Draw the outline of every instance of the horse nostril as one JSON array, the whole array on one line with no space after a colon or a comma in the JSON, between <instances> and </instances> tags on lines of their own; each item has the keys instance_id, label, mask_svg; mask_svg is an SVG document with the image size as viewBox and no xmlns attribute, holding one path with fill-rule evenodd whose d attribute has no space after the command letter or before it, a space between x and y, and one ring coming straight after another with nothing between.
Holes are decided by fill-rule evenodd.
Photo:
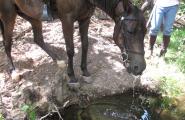
<instances>
[{"instance_id":1,"label":"horse nostril","mask_svg":"<svg viewBox=\"0 0 185 120\"><path fill-rule=\"evenodd\" d=\"M138 66L134 66L134 71L138 71L139 69L139 67Z\"/></svg>"}]
</instances>

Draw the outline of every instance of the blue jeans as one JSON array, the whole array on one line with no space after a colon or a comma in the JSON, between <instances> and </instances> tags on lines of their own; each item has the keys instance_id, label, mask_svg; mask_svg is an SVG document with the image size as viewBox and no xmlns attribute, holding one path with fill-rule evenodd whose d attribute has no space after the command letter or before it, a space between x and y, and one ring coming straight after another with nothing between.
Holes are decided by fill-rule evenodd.
<instances>
[{"instance_id":1,"label":"blue jeans","mask_svg":"<svg viewBox=\"0 0 185 120\"><path fill-rule=\"evenodd\" d=\"M150 29L149 34L153 36L157 36L158 33L160 29L162 22L163 24L163 35L170 36L172 31L174 21L175 21L176 14L178 10L179 6L178 5L174 5L176 6L164 7L157 6L153 9L156 9L153 11L153 15L151 21L151 25Z\"/></svg>"}]
</instances>

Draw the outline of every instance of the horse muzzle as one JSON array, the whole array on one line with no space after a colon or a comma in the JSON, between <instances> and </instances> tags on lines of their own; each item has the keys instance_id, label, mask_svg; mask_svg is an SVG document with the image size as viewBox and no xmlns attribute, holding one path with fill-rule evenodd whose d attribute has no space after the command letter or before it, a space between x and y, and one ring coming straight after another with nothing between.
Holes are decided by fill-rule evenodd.
<instances>
[{"instance_id":1,"label":"horse muzzle","mask_svg":"<svg viewBox=\"0 0 185 120\"><path fill-rule=\"evenodd\" d=\"M132 73L134 75L141 75L145 69L146 67L146 62L144 58L140 58L132 60L128 59L130 58L124 59L125 58L127 57L123 56L123 63L124 67L126 68L128 73Z\"/></svg>"}]
</instances>

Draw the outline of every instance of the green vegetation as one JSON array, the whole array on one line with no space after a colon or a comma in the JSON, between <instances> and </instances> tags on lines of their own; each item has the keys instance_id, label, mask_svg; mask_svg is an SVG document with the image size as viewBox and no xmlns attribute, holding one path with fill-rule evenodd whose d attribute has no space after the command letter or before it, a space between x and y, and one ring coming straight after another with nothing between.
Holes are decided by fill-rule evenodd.
<instances>
[{"instance_id":1,"label":"green vegetation","mask_svg":"<svg viewBox=\"0 0 185 120\"><path fill-rule=\"evenodd\" d=\"M185 28L177 28L175 29L174 30L174 31L172 35L170 45L168 49L168 51L165 57L166 62L170 64L174 64L177 65L182 72L185 73Z\"/></svg>"},{"instance_id":2,"label":"green vegetation","mask_svg":"<svg viewBox=\"0 0 185 120\"><path fill-rule=\"evenodd\" d=\"M161 108L169 114L171 114L171 116L174 116L178 119L176 120L180 119L185 118L185 115L184 106L182 103L183 100L184 102L185 95L184 91L184 87L185 83L183 79L179 79L178 74L176 72L177 76L173 76L173 77L169 74L162 76L158 76L158 78L155 78L160 80L159 89L163 97L158 101L157 100L154 106ZM183 72L181 73L185 74L185 28L183 27L181 28L175 28L173 32L171 37L171 41L169 47L168 46L168 51L165 56L164 59L165 60L167 64L172 65L178 67L179 70L177 72ZM160 32L157 43L160 44L162 40L162 35ZM180 100L183 99L182 101Z\"/></svg>"},{"instance_id":3,"label":"green vegetation","mask_svg":"<svg viewBox=\"0 0 185 120\"><path fill-rule=\"evenodd\" d=\"M179 15L183 15L185 12L185 3L183 2L181 2L178 13Z\"/></svg>"},{"instance_id":4,"label":"green vegetation","mask_svg":"<svg viewBox=\"0 0 185 120\"><path fill-rule=\"evenodd\" d=\"M29 120L36 120L36 114L35 107L34 107L31 105L24 104L23 106L22 104L21 110L26 113Z\"/></svg>"},{"instance_id":5,"label":"green vegetation","mask_svg":"<svg viewBox=\"0 0 185 120\"><path fill-rule=\"evenodd\" d=\"M140 8L144 2L145 1L137 0L133 0L133 4L139 7Z\"/></svg>"},{"instance_id":6,"label":"green vegetation","mask_svg":"<svg viewBox=\"0 0 185 120\"><path fill-rule=\"evenodd\" d=\"M5 120L5 119L1 113L0 114L0 120Z\"/></svg>"},{"instance_id":7,"label":"green vegetation","mask_svg":"<svg viewBox=\"0 0 185 120\"><path fill-rule=\"evenodd\" d=\"M151 98L150 102L150 106L154 108L154 109L159 108L161 109L163 113L161 115L162 118L164 115L164 119L163 117L162 120L166 120L167 119L166 117L168 117L174 120L179 120L183 118L185 118L184 101L184 97L183 89L184 85L185 85L183 81L179 81L174 78L168 77L162 76L164 77L158 78L160 79L159 90L162 95L162 97L156 100L151 101L153 100Z\"/></svg>"},{"instance_id":8,"label":"green vegetation","mask_svg":"<svg viewBox=\"0 0 185 120\"><path fill-rule=\"evenodd\" d=\"M181 81L177 81L177 80L173 78L163 77L159 80L161 80L159 87L159 90L164 94L162 95L167 96L171 98L180 96L181 95L183 91L183 86L181 85L183 85Z\"/></svg>"},{"instance_id":9,"label":"green vegetation","mask_svg":"<svg viewBox=\"0 0 185 120\"><path fill-rule=\"evenodd\" d=\"M158 89L162 95L162 98L158 102L156 106L157 106L164 109L171 109L169 108L173 107L174 101L176 97L178 97L183 94L183 84L179 81L175 80L177 79L171 78L169 78L164 76L159 78L160 79L160 83L158 87L159 87Z\"/></svg>"}]
</instances>

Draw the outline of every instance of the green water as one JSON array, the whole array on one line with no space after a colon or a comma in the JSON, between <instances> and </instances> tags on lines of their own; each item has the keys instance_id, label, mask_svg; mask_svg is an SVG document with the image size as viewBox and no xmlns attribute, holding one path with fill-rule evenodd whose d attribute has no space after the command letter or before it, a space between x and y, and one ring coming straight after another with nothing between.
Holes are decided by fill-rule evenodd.
<instances>
[{"instance_id":1,"label":"green water","mask_svg":"<svg viewBox=\"0 0 185 120\"><path fill-rule=\"evenodd\" d=\"M88 104L82 107L82 106L75 104L77 105L72 105L66 108L61 112L63 115L63 119L66 120L185 120L184 112L182 112L182 116L178 116L181 115L177 113L175 107L170 110L161 107L165 104L161 102L162 97L146 92L137 92L129 91L125 93L117 95L103 97L98 99L93 100ZM51 117L51 118L47 120L58 120L58 119L55 114L55 118Z\"/></svg>"},{"instance_id":2,"label":"green water","mask_svg":"<svg viewBox=\"0 0 185 120\"><path fill-rule=\"evenodd\" d=\"M150 106L150 104L147 98L143 96L139 95L134 95L134 99L132 94L131 93L122 94L120 95L108 96L92 101L89 105L84 108L81 108L77 105L71 106L67 108L66 107L65 113L64 120L158 120L158 118L156 117L160 116L156 113L151 111Z\"/></svg>"}]
</instances>

